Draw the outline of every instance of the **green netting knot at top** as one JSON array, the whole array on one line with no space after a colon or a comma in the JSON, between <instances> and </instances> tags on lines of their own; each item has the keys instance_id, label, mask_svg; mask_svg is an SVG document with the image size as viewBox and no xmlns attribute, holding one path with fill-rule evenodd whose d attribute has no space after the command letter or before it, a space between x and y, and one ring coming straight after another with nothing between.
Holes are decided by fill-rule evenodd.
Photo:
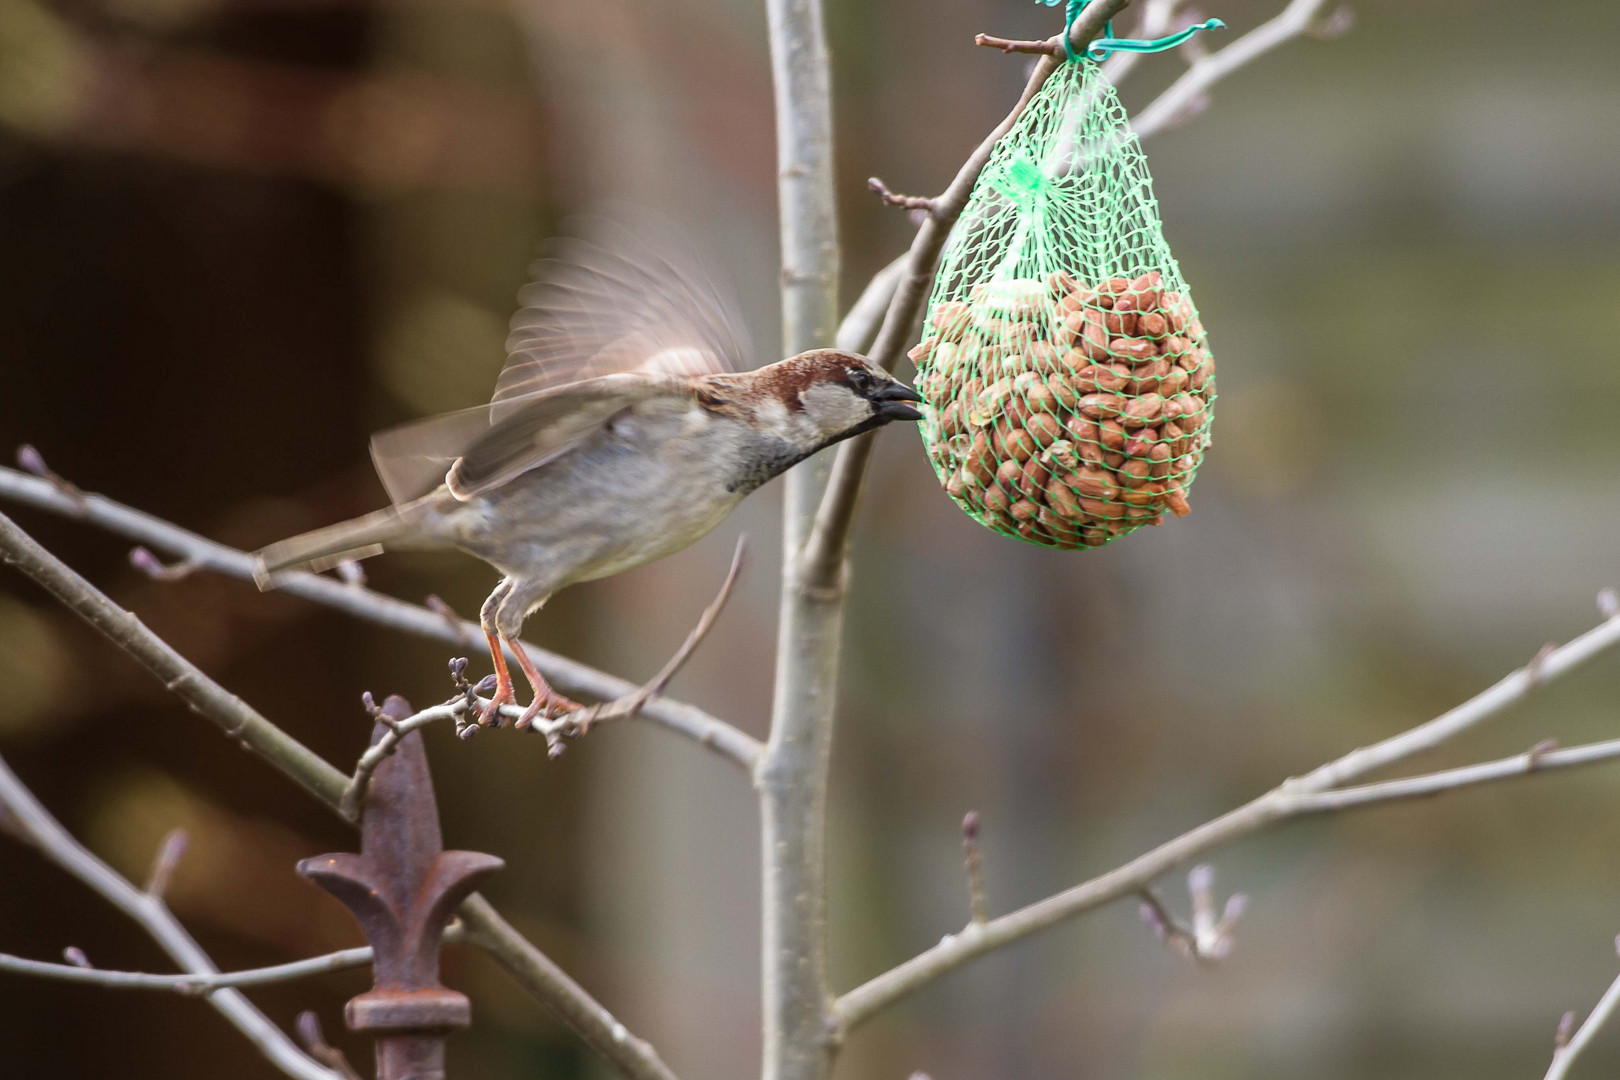
<instances>
[{"instance_id":1,"label":"green netting knot at top","mask_svg":"<svg viewBox=\"0 0 1620 1080\"><path fill-rule=\"evenodd\" d=\"M947 492L975 519L998 532L1047 546L1072 549L1100 546L1145 524L1188 512L1187 493L1207 448L1215 394L1214 365L1203 326L1164 235L1145 159L1112 87L1089 59L1055 71L992 153L941 256L922 342L913 352L924 402L923 434L931 460Z\"/></svg>"},{"instance_id":2,"label":"green netting knot at top","mask_svg":"<svg viewBox=\"0 0 1620 1080\"><path fill-rule=\"evenodd\" d=\"M1182 44L1200 31L1226 28L1224 22L1217 18L1209 18L1200 23L1193 24L1174 34L1152 40L1117 38L1113 34L1112 19L1107 23L1102 36L1094 40L1087 46L1086 57L1098 61L1105 59L1114 51L1127 51L1147 53L1164 51ZM1069 32L1090 0L1038 0L1042 5L1051 6L1065 3L1065 31L1062 41L1068 60L1074 61L1080 58L1074 51Z\"/></svg>"}]
</instances>

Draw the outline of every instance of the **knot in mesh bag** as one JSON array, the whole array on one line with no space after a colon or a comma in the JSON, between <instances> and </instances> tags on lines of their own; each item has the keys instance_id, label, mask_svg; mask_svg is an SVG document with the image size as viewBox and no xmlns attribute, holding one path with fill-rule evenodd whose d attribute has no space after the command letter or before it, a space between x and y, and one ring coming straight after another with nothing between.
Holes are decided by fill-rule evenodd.
<instances>
[{"instance_id":1,"label":"knot in mesh bag","mask_svg":"<svg viewBox=\"0 0 1620 1080\"><path fill-rule=\"evenodd\" d=\"M1187 493L1207 448L1215 393L1214 364L1196 308L1164 237L1145 159L1112 87L1092 61L1061 64L995 149L946 245L932 293L922 343L913 350L924 407L923 436L937 474L951 497L977 521L1005 535L1063 549L1094 548L1171 514L1188 513Z\"/></svg>"}]
</instances>

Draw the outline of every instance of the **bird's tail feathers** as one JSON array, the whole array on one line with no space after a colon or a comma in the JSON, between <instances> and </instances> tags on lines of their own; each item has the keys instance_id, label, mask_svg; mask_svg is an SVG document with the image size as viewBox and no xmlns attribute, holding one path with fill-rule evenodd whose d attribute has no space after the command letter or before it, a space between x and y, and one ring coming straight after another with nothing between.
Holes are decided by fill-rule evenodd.
<instances>
[{"instance_id":1,"label":"bird's tail feathers","mask_svg":"<svg viewBox=\"0 0 1620 1080\"><path fill-rule=\"evenodd\" d=\"M254 578L261 591L274 587L271 574L282 570L297 569L320 572L343 562L367 558L392 548L409 545L408 541L417 530L423 508L419 503L401 508L392 507L295 536L267 546L254 554Z\"/></svg>"}]
</instances>

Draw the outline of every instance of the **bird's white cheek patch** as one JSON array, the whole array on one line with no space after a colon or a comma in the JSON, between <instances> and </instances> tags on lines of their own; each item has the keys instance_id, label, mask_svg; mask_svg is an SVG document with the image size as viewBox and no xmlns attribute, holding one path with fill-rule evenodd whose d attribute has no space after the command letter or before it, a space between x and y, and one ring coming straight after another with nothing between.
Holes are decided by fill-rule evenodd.
<instances>
[{"instance_id":1,"label":"bird's white cheek patch","mask_svg":"<svg viewBox=\"0 0 1620 1080\"><path fill-rule=\"evenodd\" d=\"M870 404L843 386L829 383L812 386L801 395L806 414L820 431L831 434L846 431L870 419L872 414Z\"/></svg>"}]
</instances>

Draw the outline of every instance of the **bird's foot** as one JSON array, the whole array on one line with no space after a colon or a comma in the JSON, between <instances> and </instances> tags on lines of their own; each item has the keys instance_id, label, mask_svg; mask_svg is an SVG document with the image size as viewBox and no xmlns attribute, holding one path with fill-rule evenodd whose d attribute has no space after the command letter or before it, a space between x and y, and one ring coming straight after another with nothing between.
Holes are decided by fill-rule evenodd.
<instances>
[{"instance_id":1,"label":"bird's foot","mask_svg":"<svg viewBox=\"0 0 1620 1080\"><path fill-rule=\"evenodd\" d=\"M482 727L497 727L501 725L500 706L516 703L515 695L510 685L504 687L498 687L493 695L480 711L477 723Z\"/></svg>"},{"instance_id":2,"label":"bird's foot","mask_svg":"<svg viewBox=\"0 0 1620 1080\"><path fill-rule=\"evenodd\" d=\"M513 726L518 730L526 730L530 728L537 717L549 720L561 715L580 711L584 706L549 688L545 692L536 694L534 699Z\"/></svg>"}]
</instances>

